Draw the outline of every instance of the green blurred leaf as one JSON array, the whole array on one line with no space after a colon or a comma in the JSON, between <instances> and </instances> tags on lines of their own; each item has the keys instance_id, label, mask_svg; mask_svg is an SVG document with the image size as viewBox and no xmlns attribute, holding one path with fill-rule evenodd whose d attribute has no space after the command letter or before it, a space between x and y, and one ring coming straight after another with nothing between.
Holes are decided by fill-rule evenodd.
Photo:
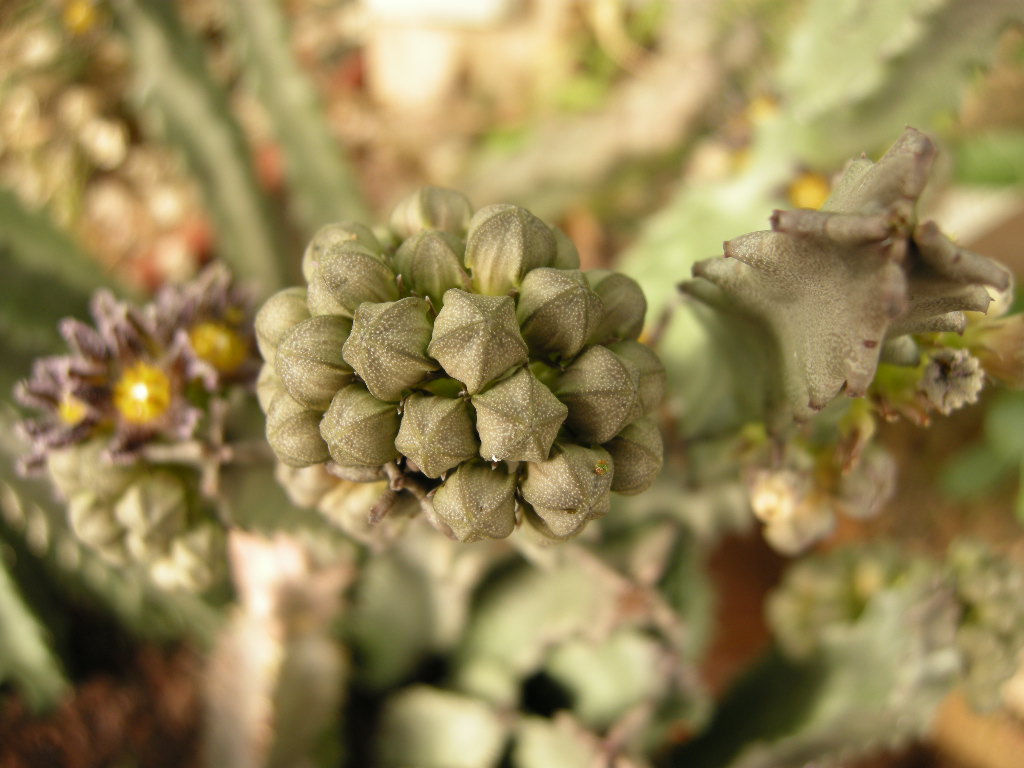
<instances>
[{"instance_id":1,"label":"green blurred leaf","mask_svg":"<svg viewBox=\"0 0 1024 768\"><path fill-rule=\"evenodd\" d=\"M255 280L260 290L267 296L282 285L284 273L284 252L269 203L261 191L244 136L230 110L227 95L213 79L206 66L202 48L176 15L175 4L157 0L116 0L110 4L125 34L133 60L136 85L143 104L150 108L167 140L180 148L190 169L199 181L216 227L218 251L239 278Z\"/></svg>"},{"instance_id":2,"label":"green blurred leaf","mask_svg":"<svg viewBox=\"0 0 1024 768\"><path fill-rule=\"evenodd\" d=\"M218 610L199 595L182 591L173 592L161 589L138 572L113 565L93 551L79 543L69 528L64 509L54 500L52 491L46 484L21 478L12 467L21 447L15 436L14 415L7 409L0 413L0 492L2 496L5 525L25 543L25 552L42 563L54 583L70 594L97 604L114 615L131 631L143 637L161 639L189 637L204 645L210 642L220 621Z\"/></svg>"},{"instance_id":3,"label":"green blurred leaf","mask_svg":"<svg viewBox=\"0 0 1024 768\"><path fill-rule=\"evenodd\" d=\"M27 209L10 190L0 189L0 270L5 278L0 283L0 340L6 345L39 354L58 351L62 346L57 327L59 320L68 316L87 316L90 296L98 288L114 288L124 292L124 287L103 271L97 262L80 248L71 237L56 227L45 212Z\"/></svg>"},{"instance_id":4,"label":"green blurred leaf","mask_svg":"<svg viewBox=\"0 0 1024 768\"><path fill-rule=\"evenodd\" d=\"M1005 130L987 132L978 136L967 136L956 146L956 181L965 184L990 185L1024 185L1024 132Z\"/></svg>"},{"instance_id":5,"label":"green blurred leaf","mask_svg":"<svg viewBox=\"0 0 1024 768\"><path fill-rule=\"evenodd\" d=\"M1 556L0 559L0 681L9 680L15 681L30 707L37 711L54 706L68 689L60 663L53 653L45 631L22 600ZM0 504L7 504L6 500L0 498ZM0 488L0 492L10 489Z\"/></svg>"},{"instance_id":6,"label":"green blurred leaf","mask_svg":"<svg viewBox=\"0 0 1024 768\"><path fill-rule=\"evenodd\" d=\"M940 481L943 491L955 499L974 499L993 491L996 487L1017 465L1016 461L1011 461L997 453L987 443L968 445L948 463L941 474Z\"/></svg>"},{"instance_id":7,"label":"green blurred leaf","mask_svg":"<svg viewBox=\"0 0 1024 768\"><path fill-rule=\"evenodd\" d=\"M602 763L602 745L597 737L587 731L567 713L559 713L552 719L533 717L522 718L516 730L512 760L515 768L589 768Z\"/></svg>"},{"instance_id":8,"label":"green blurred leaf","mask_svg":"<svg viewBox=\"0 0 1024 768\"><path fill-rule=\"evenodd\" d=\"M383 768L489 768L498 764L508 730L506 722L486 703L463 695L424 686L417 686L400 692L390 698L385 706L377 739L378 764Z\"/></svg>"},{"instance_id":9,"label":"green blurred leaf","mask_svg":"<svg viewBox=\"0 0 1024 768\"><path fill-rule=\"evenodd\" d=\"M986 442L999 458L1012 462L1024 456L1024 392L1002 391L993 401L985 413L984 430Z\"/></svg>"},{"instance_id":10,"label":"green blurred leaf","mask_svg":"<svg viewBox=\"0 0 1024 768\"><path fill-rule=\"evenodd\" d=\"M1015 506L1015 513L1017 518L1021 525L1024 525L1024 482L1020 482L1020 478L1024 478L1024 459L1022 459L1018 473L1018 480L1019 486Z\"/></svg>"},{"instance_id":11,"label":"green blurred leaf","mask_svg":"<svg viewBox=\"0 0 1024 768\"><path fill-rule=\"evenodd\" d=\"M312 84L293 56L287 20L278 0L233 0L228 4L232 12L233 30L243 56L242 61L248 75L254 80L283 153L291 194L297 217L309 238L323 225L341 220L366 221L369 214L353 172L329 129L323 110Z\"/></svg>"},{"instance_id":12,"label":"green blurred leaf","mask_svg":"<svg viewBox=\"0 0 1024 768\"><path fill-rule=\"evenodd\" d=\"M552 677L572 692L573 712L587 726L597 729L607 728L630 709L645 702L661 701L669 687L669 680L664 673L665 651L653 637L638 630L623 630L612 635L603 642L595 643L577 639L566 642L555 647L545 667Z\"/></svg>"},{"instance_id":13,"label":"green blurred leaf","mask_svg":"<svg viewBox=\"0 0 1024 768\"><path fill-rule=\"evenodd\" d=\"M358 676L372 687L383 689L396 684L411 672L430 650L434 631L434 617L431 611L430 595L424 574L394 553L381 553L368 559L361 572L348 618L351 640L359 655Z\"/></svg>"}]
</instances>

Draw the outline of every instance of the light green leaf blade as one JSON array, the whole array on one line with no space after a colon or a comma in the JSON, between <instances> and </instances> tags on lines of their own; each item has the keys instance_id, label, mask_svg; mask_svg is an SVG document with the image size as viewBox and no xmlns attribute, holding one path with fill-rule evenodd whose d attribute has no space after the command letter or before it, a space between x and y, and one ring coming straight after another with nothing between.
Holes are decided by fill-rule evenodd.
<instances>
[{"instance_id":1,"label":"light green leaf blade","mask_svg":"<svg viewBox=\"0 0 1024 768\"><path fill-rule=\"evenodd\" d=\"M231 0L230 5L233 32L248 76L253 80L258 94L266 108L271 125L282 150L296 216L307 237L311 237L322 225L342 220L366 221L369 215L352 170L328 127L322 106L311 82L292 54L287 21L277 0Z\"/></svg>"},{"instance_id":2,"label":"light green leaf blade","mask_svg":"<svg viewBox=\"0 0 1024 768\"><path fill-rule=\"evenodd\" d=\"M227 96L206 69L202 50L177 17L173 4L158 0L118 0L112 4L116 19L125 32L133 60L136 86L143 105L149 108L166 140L180 148L189 167L200 182L215 225L218 250L239 278L255 280L261 292L268 295L282 285L284 271L283 251L268 202L262 194L243 134L230 112Z\"/></svg>"},{"instance_id":3,"label":"light green leaf blade","mask_svg":"<svg viewBox=\"0 0 1024 768\"><path fill-rule=\"evenodd\" d=\"M20 596L1 556L0 558L0 681L13 680L24 695L30 708L37 711L54 706L68 690L68 685L58 660L51 649L44 630ZM0 504L7 504L1 497Z\"/></svg>"}]
</instances>

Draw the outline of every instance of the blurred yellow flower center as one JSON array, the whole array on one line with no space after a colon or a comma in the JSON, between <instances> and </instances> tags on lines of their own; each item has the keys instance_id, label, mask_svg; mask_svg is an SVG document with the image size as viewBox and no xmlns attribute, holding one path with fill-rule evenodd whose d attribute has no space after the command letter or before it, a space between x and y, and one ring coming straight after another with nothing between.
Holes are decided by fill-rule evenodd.
<instances>
[{"instance_id":1,"label":"blurred yellow flower center","mask_svg":"<svg viewBox=\"0 0 1024 768\"><path fill-rule=\"evenodd\" d=\"M790 202L794 207L819 210L828 198L830 191L830 186L828 178L818 173L806 172L797 177L789 187L788 194Z\"/></svg>"},{"instance_id":2,"label":"blurred yellow flower center","mask_svg":"<svg viewBox=\"0 0 1024 768\"><path fill-rule=\"evenodd\" d=\"M779 107L777 101L771 97L763 96L759 96L751 101L747 107L746 114L747 118L752 124L756 125L764 123L774 118L779 112Z\"/></svg>"},{"instance_id":3,"label":"blurred yellow flower center","mask_svg":"<svg viewBox=\"0 0 1024 768\"><path fill-rule=\"evenodd\" d=\"M65 25L73 34L80 35L88 33L97 24L99 13L94 0L71 0L65 3L63 10L63 20Z\"/></svg>"},{"instance_id":4,"label":"blurred yellow flower center","mask_svg":"<svg viewBox=\"0 0 1024 768\"><path fill-rule=\"evenodd\" d=\"M125 370L115 387L113 399L115 407L126 420L133 423L144 424L160 417L168 410L171 400L171 383L167 375L160 369L145 363L138 362Z\"/></svg>"},{"instance_id":5,"label":"blurred yellow flower center","mask_svg":"<svg viewBox=\"0 0 1024 768\"><path fill-rule=\"evenodd\" d=\"M87 408L85 404L79 399L73 395L66 393L59 403L57 409L58 415L61 421L70 426L78 425L86 415Z\"/></svg>"},{"instance_id":6,"label":"blurred yellow flower center","mask_svg":"<svg viewBox=\"0 0 1024 768\"><path fill-rule=\"evenodd\" d=\"M226 373L235 370L244 362L248 354L248 347L241 335L227 324L215 322L204 322L193 326L189 332L189 338L196 355L213 366L219 371Z\"/></svg>"}]
</instances>

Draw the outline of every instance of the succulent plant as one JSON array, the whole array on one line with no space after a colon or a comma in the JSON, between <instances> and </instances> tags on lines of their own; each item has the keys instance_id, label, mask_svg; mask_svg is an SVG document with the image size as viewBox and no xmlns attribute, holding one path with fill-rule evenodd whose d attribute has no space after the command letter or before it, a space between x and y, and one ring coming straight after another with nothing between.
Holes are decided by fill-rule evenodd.
<instances>
[{"instance_id":1,"label":"succulent plant","mask_svg":"<svg viewBox=\"0 0 1024 768\"><path fill-rule=\"evenodd\" d=\"M852 396L863 395L874 378L879 361L890 346L906 334L940 331L964 331L966 311L985 311L991 299L987 286L1004 291L1010 284L1010 273L997 263L959 247L940 232L934 222L917 222L915 205L924 188L936 152L933 143L920 132L909 128L877 163L861 157L850 164L821 210L776 211L771 218L772 230L751 233L725 243L725 257L695 263L694 281L682 287L692 295L752 318L767 328L776 348L780 374L779 390L797 418L808 419L843 391Z\"/></svg>"},{"instance_id":2,"label":"succulent plant","mask_svg":"<svg viewBox=\"0 0 1024 768\"><path fill-rule=\"evenodd\" d=\"M956 635L956 646L961 655L964 690L970 703L977 709L983 711L997 709L1001 702L1001 688L1019 669L1019 652L1024 639L1024 610L1021 606L1020 596L1024 587L1024 573L1017 563L997 554L978 542L964 540L956 543L949 553L948 568L962 612Z\"/></svg>"},{"instance_id":3,"label":"succulent plant","mask_svg":"<svg viewBox=\"0 0 1024 768\"><path fill-rule=\"evenodd\" d=\"M258 369L246 299L223 266L214 264L189 283L164 288L151 303L140 307L116 300L110 292L100 290L92 300L93 326L68 318L59 327L71 353L37 359L30 377L15 389L20 401L38 412L18 425L29 440L29 452L20 465L23 473L48 475L60 497L67 503L68 525L78 540L113 565L140 564L162 587L203 590L219 576L223 566L224 532L212 508L216 501L202 498L202 475L219 467L221 459L211 456L221 447L210 442L204 430L221 419L212 402L223 402L230 390L250 386Z\"/></svg>"},{"instance_id":4,"label":"succulent plant","mask_svg":"<svg viewBox=\"0 0 1024 768\"><path fill-rule=\"evenodd\" d=\"M661 438L651 416L664 395L664 371L655 353L638 341L647 304L637 283L610 271L582 272L572 242L524 209L511 205L494 205L473 213L468 200L457 192L427 187L399 204L391 218L391 232L374 236L366 226L346 222L322 228L307 248L303 263L306 288L287 288L270 298L256 316L256 335L266 364L258 387L267 418L267 437L280 461L295 469L323 465L336 477L377 482L386 475L391 479L390 493L413 488L437 525L461 540L506 537L524 521L554 540L569 537L609 508L611 492L638 493L652 483L662 464Z\"/></svg>"}]
</instances>

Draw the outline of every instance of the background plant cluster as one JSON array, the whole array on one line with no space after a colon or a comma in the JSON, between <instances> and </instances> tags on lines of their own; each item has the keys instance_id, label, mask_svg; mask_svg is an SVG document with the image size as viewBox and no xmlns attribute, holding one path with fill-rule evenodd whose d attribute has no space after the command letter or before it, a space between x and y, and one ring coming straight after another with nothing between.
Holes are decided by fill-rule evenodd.
<instances>
[{"instance_id":1,"label":"background plant cluster","mask_svg":"<svg viewBox=\"0 0 1024 768\"><path fill-rule=\"evenodd\" d=\"M916 209L963 246L1020 273L1024 198L1024 5L1018 0L729 0L502 0L474 3L301 0L19 0L0 7L0 523L0 765L437 766L736 766L869 765L1014 766L1024 752L1022 470L1024 466L1024 335L1009 291L984 315L969 312L964 333L914 333L921 366L886 358L862 399L841 398L799 425L774 407L774 361L762 336L677 288L701 260L721 257L723 241L768 228L774 209L820 208L851 158L880 158L911 124L940 150ZM401 488L275 465L251 376L260 365L249 323L263 299L301 280L302 250L325 223L384 224L398 202L424 184L461 189L476 207L513 201L569 235L585 269L619 269L643 286L649 307L642 341L656 349L668 372L668 396L658 412L666 466L649 491L616 499L609 513L574 541L549 547L527 539L455 543L424 522L416 505L380 501ZM150 490L126 481L103 508L70 504L96 454L71 453L70 472L25 478L15 467L30 451L18 424L33 413L11 395L41 357L69 355L67 316L87 323L138 311L146 336L170 355L176 330L211 323L247 346L245 360L181 394L198 421L187 439L152 433L131 458L182 489L158 518L131 516ZM927 366L978 359L976 405L958 410L928 397ZM210 262L238 284L212 301ZM219 533L174 549L167 539L200 529ZM172 324L141 307L184 306ZM129 558L108 539L135 532ZM779 532L779 509L801 524ZM204 358L196 334L187 334L192 358Z\"/></svg>"}]
</instances>

